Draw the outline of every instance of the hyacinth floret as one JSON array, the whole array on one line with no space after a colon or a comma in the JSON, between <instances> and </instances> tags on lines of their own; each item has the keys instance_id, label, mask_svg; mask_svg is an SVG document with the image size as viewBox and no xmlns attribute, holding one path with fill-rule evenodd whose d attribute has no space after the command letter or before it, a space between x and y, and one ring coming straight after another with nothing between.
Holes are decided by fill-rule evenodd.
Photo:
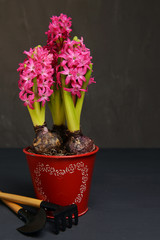
<instances>
[{"instance_id":1,"label":"hyacinth floret","mask_svg":"<svg viewBox=\"0 0 160 240\"><path fill-rule=\"evenodd\" d=\"M52 88L51 88L54 82L53 80L53 76L54 70L52 66L53 56L47 49L40 46L39 46L33 49L31 47L28 52L26 51L23 53L27 55L27 57L22 64L21 62L17 71L20 72L20 77L18 83L18 84L20 91L19 96L22 101L24 101L24 105L30 107L28 108L34 109L34 103L35 101L40 102L42 102L42 106L44 106L46 101L49 101L49 98L53 92Z\"/></svg>"}]
</instances>

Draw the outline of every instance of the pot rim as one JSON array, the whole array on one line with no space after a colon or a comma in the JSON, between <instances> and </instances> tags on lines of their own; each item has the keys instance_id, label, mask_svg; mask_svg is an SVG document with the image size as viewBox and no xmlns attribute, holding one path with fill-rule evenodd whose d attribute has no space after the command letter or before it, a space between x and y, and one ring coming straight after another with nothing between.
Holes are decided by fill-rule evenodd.
<instances>
[{"instance_id":1,"label":"pot rim","mask_svg":"<svg viewBox=\"0 0 160 240\"><path fill-rule=\"evenodd\" d=\"M54 159L58 159L56 158L60 159L64 159L77 158L85 157L96 154L98 152L99 148L99 147L95 145L95 149L94 151L83 154L74 155L60 156L56 155L58 156L54 155L52 156L48 155L44 155L32 153L27 151L29 148L29 146L23 149L23 152L27 155L38 157L49 158Z\"/></svg>"}]
</instances>

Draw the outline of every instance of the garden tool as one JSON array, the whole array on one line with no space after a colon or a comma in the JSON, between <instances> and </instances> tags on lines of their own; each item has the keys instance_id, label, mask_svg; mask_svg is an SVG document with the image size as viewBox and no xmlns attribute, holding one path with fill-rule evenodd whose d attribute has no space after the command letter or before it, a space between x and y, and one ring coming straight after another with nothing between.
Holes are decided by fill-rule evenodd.
<instances>
[{"instance_id":1,"label":"garden tool","mask_svg":"<svg viewBox=\"0 0 160 240\"><path fill-rule=\"evenodd\" d=\"M27 223L23 226L19 228L17 228L18 231L24 234L26 234L28 235L36 233L43 229L44 225L45 227L46 219L46 213L44 209L42 208L39 209L36 214L34 214L26 209L25 209L19 205L15 203L4 200L2 200L5 205L7 205L11 210L17 214L19 218L26 222Z\"/></svg>"},{"instance_id":2,"label":"garden tool","mask_svg":"<svg viewBox=\"0 0 160 240\"><path fill-rule=\"evenodd\" d=\"M66 206L62 206L49 202L38 199L28 197L12 194L1 192L0 193L0 198L6 200L34 207L46 210L47 211L52 211L55 224L55 233L58 234L60 229L63 231L65 231L66 227L72 228L72 221L74 218L74 224L77 225L78 223L78 212L77 205L75 204L68 205Z\"/></svg>"}]
</instances>

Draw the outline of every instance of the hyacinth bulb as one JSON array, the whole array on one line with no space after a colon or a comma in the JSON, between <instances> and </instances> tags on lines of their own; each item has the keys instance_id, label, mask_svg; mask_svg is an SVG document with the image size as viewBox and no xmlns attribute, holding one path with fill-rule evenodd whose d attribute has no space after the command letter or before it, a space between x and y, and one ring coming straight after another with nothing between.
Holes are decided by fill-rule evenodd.
<instances>
[{"instance_id":1,"label":"hyacinth bulb","mask_svg":"<svg viewBox=\"0 0 160 240\"><path fill-rule=\"evenodd\" d=\"M68 153L77 155L78 154L84 154L90 152L91 152L95 149L95 145L93 140L86 136L82 135L83 134L79 131L73 133L72 134L71 132L66 143L66 149Z\"/></svg>"},{"instance_id":2,"label":"hyacinth bulb","mask_svg":"<svg viewBox=\"0 0 160 240\"><path fill-rule=\"evenodd\" d=\"M60 136L57 133L49 131L46 125L47 124L43 124L45 125L39 126L34 127L36 135L33 141L33 143L31 147L32 151L38 154L42 154L53 155L57 154L61 150L62 140Z\"/></svg>"}]
</instances>

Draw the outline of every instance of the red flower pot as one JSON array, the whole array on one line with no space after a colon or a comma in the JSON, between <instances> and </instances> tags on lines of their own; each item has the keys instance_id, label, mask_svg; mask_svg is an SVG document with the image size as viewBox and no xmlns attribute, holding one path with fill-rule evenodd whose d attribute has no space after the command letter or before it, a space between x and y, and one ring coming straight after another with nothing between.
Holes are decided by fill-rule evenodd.
<instances>
[{"instance_id":1,"label":"red flower pot","mask_svg":"<svg viewBox=\"0 0 160 240\"><path fill-rule=\"evenodd\" d=\"M78 216L82 215L87 212L88 208L88 202L91 182L94 165L95 157L99 149L96 145L96 149L92 152L84 154L67 156L50 156L35 154L28 152L28 148L22 150L26 155L36 195L37 198L55 203L64 206L69 204L76 203L78 207Z\"/></svg>"}]
</instances>

